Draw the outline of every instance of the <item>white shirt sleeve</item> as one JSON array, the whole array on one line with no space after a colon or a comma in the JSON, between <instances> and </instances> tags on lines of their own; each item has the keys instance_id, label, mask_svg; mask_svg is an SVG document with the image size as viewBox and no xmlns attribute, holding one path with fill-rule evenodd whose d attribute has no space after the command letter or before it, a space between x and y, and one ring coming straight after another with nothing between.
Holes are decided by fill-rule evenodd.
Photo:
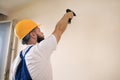
<instances>
[{"instance_id":1,"label":"white shirt sleeve","mask_svg":"<svg viewBox=\"0 0 120 80\"><path fill-rule=\"evenodd\" d=\"M50 56L55 49L56 49L57 43L56 37L53 35L50 36L36 45L37 48L38 46L38 51L41 51L39 52L44 54L41 54L45 57L50 57Z\"/></svg>"},{"instance_id":2,"label":"white shirt sleeve","mask_svg":"<svg viewBox=\"0 0 120 80\"><path fill-rule=\"evenodd\" d=\"M50 36L41 42L32 47L29 52L26 56L26 60L27 66L33 80L52 80L52 70L50 60L50 56L56 48L57 44L56 37L53 35Z\"/></svg>"}]
</instances>

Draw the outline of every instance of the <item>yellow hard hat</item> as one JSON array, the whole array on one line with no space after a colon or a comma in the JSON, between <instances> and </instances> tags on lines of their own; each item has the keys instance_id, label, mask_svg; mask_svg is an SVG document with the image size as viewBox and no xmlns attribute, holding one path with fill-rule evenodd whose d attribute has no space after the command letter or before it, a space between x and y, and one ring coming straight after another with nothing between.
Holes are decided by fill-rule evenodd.
<instances>
[{"instance_id":1,"label":"yellow hard hat","mask_svg":"<svg viewBox=\"0 0 120 80\"><path fill-rule=\"evenodd\" d=\"M38 26L34 21L26 19L20 21L16 24L15 29L16 36L20 39L22 39L30 32L36 27Z\"/></svg>"}]
</instances>

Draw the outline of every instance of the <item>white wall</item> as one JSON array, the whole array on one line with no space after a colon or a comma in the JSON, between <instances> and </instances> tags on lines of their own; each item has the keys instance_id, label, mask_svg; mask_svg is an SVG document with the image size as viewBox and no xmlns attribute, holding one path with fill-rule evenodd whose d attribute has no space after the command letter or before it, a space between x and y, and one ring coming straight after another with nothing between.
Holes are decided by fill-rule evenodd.
<instances>
[{"instance_id":1,"label":"white wall","mask_svg":"<svg viewBox=\"0 0 120 80\"><path fill-rule=\"evenodd\" d=\"M89 0L58 0L60 1L54 0L41 0L38 2L34 2L33 4L29 5L26 6L18 10L17 10L10 15L10 19L21 19L28 18L33 20L43 25L45 27L41 27L46 36L50 35L54 29L55 25L65 12L65 8L69 8L75 11L77 15L72 21L72 24L69 25L66 31L63 35L61 40L58 45L57 49L52 56L51 60L53 68L53 74L54 80L120 80L120 28L120 1L118 0Z\"/></svg>"}]
</instances>

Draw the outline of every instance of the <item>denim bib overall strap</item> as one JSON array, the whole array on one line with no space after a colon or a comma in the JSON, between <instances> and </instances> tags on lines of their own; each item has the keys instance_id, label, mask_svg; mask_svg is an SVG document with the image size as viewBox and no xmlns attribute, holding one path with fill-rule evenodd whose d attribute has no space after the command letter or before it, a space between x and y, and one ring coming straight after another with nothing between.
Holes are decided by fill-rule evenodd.
<instances>
[{"instance_id":1,"label":"denim bib overall strap","mask_svg":"<svg viewBox=\"0 0 120 80\"><path fill-rule=\"evenodd\" d=\"M28 52L32 46L31 45L25 53L23 57L22 52L21 50L20 55L21 60L17 68L15 76L15 80L32 80L32 79L30 75L26 65L25 56Z\"/></svg>"}]
</instances>

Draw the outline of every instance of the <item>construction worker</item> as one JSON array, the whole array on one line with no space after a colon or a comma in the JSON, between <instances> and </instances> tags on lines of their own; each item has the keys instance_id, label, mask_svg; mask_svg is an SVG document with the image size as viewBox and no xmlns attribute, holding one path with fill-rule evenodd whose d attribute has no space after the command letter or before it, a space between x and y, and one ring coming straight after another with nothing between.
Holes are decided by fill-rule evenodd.
<instances>
[{"instance_id":1,"label":"construction worker","mask_svg":"<svg viewBox=\"0 0 120 80\"><path fill-rule=\"evenodd\" d=\"M55 29L51 35L47 38L44 39L44 34L40 31L39 27L36 23L31 20L29 20L25 19L18 22L15 27L15 32L18 39L22 40L22 43L28 45L28 46L19 53L14 61L14 62L11 69L11 80L52 80L52 70L50 62L50 57L52 53L56 48L57 44L59 41L61 37L61 36L66 29L68 22L68 20L73 18L73 12L67 12L69 13L65 13L64 15L56 25Z\"/></svg>"}]
</instances>

